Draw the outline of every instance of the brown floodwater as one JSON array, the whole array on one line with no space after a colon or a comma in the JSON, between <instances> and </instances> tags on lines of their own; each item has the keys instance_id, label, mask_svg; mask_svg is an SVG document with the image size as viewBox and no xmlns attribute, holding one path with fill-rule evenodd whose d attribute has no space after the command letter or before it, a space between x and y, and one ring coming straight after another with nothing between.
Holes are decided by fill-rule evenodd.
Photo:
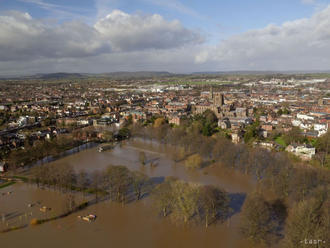
<instances>
[{"instance_id":1,"label":"brown floodwater","mask_svg":"<svg viewBox=\"0 0 330 248\"><path fill-rule=\"evenodd\" d=\"M253 189L254 183L249 176L240 173L236 171L225 169L215 165L209 166L202 170L196 170L186 169L183 163L177 163L172 160L170 155L174 148L169 146L160 145L154 142L144 142L140 140L137 140L128 142L121 146L117 145L114 149L103 152L99 152L97 147L82 151L52 162L49 164L67 164L72 166L77 171L84 170L88 172L92 172L96 170L103 170L110 165L123 165L127 167L131 170L139 170L151 177L162 177L173 176L186 181L204 184L212 184L220 186L227 190L229 192L248 192ZM147 162L144 167L139 161L139 152L145 152ZM152 161L158 165L154 168L150 168L150 162Z\"/></svg>"},{"instance_id":2,"label":"brown floodwater","mask_svg":"<svg viewBox=\"0 0 330 248\"><path fill-rule=\"evenodd\" d=\"M203 225L193 224L189 226L176 225L168 218L161 218L154 211L150 199L146 198L138 202L130 203L124 206L106 201L96 204L62 219L53 221L37 226L32 226L0 235L0 241L1 247L113 247L142 247L149 248L157 247L164 248L174 247L191 248L208 247L249 248L255 247L240 237L238 229L239 219L238 212L225 222L212 225L206 230ZM246 193L253 189L254 184L250 178L239 173L221 169L216 166L210 166L202 170L193 171L185 169L182 163L174 163L168 154L172 148L155 144L144 143L140 140L128 143L122 147L118 146L113 150L100 153L95 147L63 158L50 163L58 164L62 163L72 165L76 171L83 169L89 172L106 168L109 164L126 166L132 170L140 170L152 177L158 177L175 176L183 180L205 184L217 184L233 194ZM8 226L16 226L27 223L33 218L46 217L39 209L39 205L32 207L28 207L29 203L41 202L41 206L47 206L52 208L47 217L59 213L65 208L65 195L56 191L39 189L34 186L18 183L0 190L0 229L4 229ZM141 150L145 152L149 162L153 160L159 165L155 168L150 168L149 163L145 166L140 165L138 157ZM89 223L79 220L77 215L95 214L98 216L95 222ZM2 223L1 216L2 212L7 214L6 220ZM9 191L13 192L8 195L1 195ZM81 196L77 197L77 202L81 201Z\"/></svg>"}]
</instances>

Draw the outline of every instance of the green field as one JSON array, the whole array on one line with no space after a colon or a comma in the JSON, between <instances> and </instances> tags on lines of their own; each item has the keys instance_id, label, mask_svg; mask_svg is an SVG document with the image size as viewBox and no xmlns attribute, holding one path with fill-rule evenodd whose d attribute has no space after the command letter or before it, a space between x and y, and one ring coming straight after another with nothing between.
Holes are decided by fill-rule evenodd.
<instances>
[{"instance_id":1,"label":"green field","mask_svg":"<svg viewBox=\"0 0 330 248\"><path fill-rule=\"evenodd\" d=\"M285 147L287 146L285 142L281 136L280 136L276 138L275 141L282 146Z\"/></svg>"}]
</instances>

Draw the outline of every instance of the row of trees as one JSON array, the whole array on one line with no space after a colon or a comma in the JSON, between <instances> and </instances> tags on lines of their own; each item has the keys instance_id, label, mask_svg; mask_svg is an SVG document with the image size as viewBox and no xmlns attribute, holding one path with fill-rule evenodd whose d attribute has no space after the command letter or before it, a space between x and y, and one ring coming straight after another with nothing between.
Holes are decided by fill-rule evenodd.
<instances>
[{"instance_id":1,"label":"row of trees","mask_svg":"<svg viewBox=\"0 0 330 248\"><path fill-rule=\"evenodd\" d=\"M65 151L83 143L78 140L75 140L71 135L67 134L68 135L61 135L51 140L38 140L31 144L28 140L25 142L24 149L20 149L14 150L10 153L8 160L9 165L9 169L14 169L21 166L27 165L33 162L44 158L48 156L56 156Z\"/></svg>"},{"instance_id":2,"label":"row of trees","mask_svg":"<svg viewBox=\"0 0 330 248\"><path fill-rule=\"evenodd\" d=\"M84 193L94 193L97 201L100 195L106 196L111 200L125 204L130 196L135 196L135 200L140 200L144 195L150 191L151 181L146 175L137 171L130 172L125 166L119 166L109 165L105 171L96 171L90 175L84 171L76 173L70 165L60 164L61 165L47 164L48 165L37 166L32 169L31 173L32 177L31 178L33 182L40 186L52 188L55 190L66 191L78 190Z\"/></svg>"}]
</instances>

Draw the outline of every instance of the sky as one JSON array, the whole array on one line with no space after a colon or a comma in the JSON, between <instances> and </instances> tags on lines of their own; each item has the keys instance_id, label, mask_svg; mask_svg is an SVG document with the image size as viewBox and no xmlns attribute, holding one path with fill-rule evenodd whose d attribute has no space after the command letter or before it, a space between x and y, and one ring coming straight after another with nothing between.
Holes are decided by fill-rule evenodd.
<instances>
[{"instance_id":1,"label":"sky","mask_svg":"<svg viewBox=\"0 0 330 248\"><path fill-rule=\"evenodd\" d=\"M300 70L330 70L330 0L156 0L0 0L0 75L29 75L37 73L68 72L77 72L100 73L118 71L166 71L178 73L186 73L202 71L269 70L279 71Z\"/></svg>"}]
</instances>

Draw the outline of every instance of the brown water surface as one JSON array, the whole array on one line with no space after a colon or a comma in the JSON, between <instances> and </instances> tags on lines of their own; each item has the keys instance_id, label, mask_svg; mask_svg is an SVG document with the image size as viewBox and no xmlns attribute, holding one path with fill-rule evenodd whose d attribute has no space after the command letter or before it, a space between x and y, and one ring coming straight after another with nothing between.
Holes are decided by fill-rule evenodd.
<instances>
[{"instance_id":1,"label":"brown water surface","mask_svg":"<svg viewBox=\"0 0 330 248\"><path fill-rule=\"evenodd\" d=\"M106 201L91 206L81 211L64 218L37 226L32 226L0 235L0 247L110 247L119 248L123 247L166 248L177 248L232 247L243 248L254 247L240 237L238 230L239 218L239 213L235 214L226 222L212 225L206 230L203 225L193 224L189 226L176 225L167 218L161 218L154 212L150 199L146 198L141 201L123 205ZM63 163L72 165L76 171L83 169L89 172L106 168L109 164L124 165L133 170L140 170L152 177L158 177L175 176L183 180L205 184L215 184L221 186L231 193L249 192L253 187L254 183L245 175L211 166L202 170L192 171L185 169L182 163L174 163L169 154L172 148L151 144L152 146L137 141L128 143L123 147L118 146L111 151L99 153L96 147L58 160L51 163L58 164ZM32 217L37 218L44 217L45 214L40 212L38 207L29 208L27 204L41 201L41 204L53 208L49 215L59 213L63 210L65 203L65 195L51 190L44 190L25 184L16 184L0 190L0 229L4 229L6 225L13 226L28 223ZM138 159L141 149L145 152L148 161L154 160L159 165L155 168L150 168L149 164L141 166ZM96 222L88 223L77 218L78 215L85 215L90 213L98 215ZM5 222L1 223L1 213L12 214L7 217ZM1 194L12 190L10 196ZM32 215L24 216L31 211Z\"/></svg>"}]
</instances>

